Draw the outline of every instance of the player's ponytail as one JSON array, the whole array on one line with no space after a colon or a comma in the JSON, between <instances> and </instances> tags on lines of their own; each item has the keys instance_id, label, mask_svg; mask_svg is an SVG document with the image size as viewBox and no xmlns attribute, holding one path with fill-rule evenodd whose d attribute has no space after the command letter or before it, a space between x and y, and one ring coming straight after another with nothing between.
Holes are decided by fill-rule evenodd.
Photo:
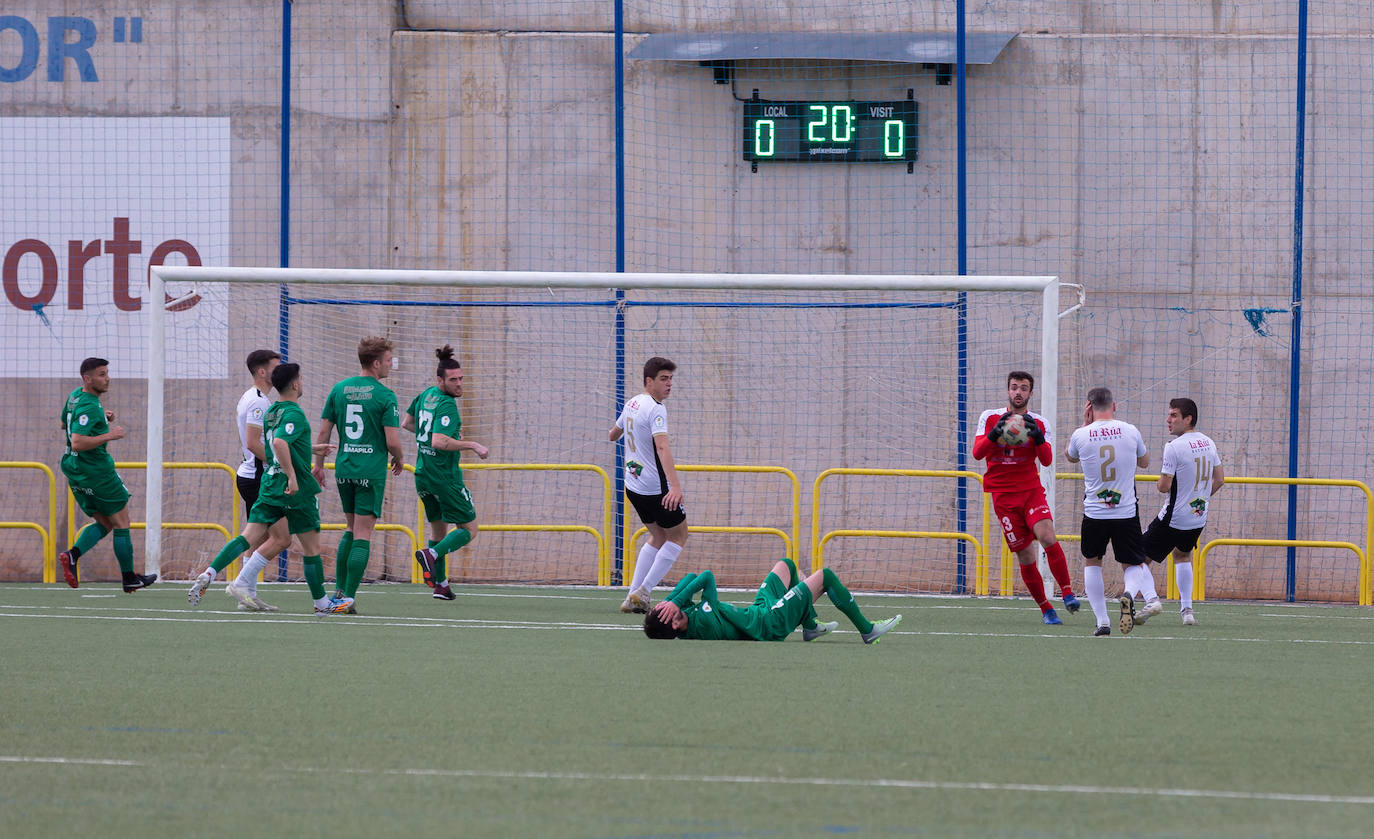
<instances>
[{"instance_id":1,"label":"player's ponytail","mask_svg":"<svg viewBox=\"0 0 1374 839\"><path fill-rule=\"evenodd\" d=\"M435 354L438 361L436 376L443 378L447 370L462 368L461 365L454 356L455 351L448 343L442 347L435 350Z\"/></svg>"}]
</instances>

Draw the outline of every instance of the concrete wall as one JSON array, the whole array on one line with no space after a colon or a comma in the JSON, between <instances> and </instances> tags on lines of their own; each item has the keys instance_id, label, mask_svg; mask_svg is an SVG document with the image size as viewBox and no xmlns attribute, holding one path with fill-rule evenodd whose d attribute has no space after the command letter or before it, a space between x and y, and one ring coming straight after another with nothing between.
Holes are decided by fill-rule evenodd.
<instances>
[{"instance_id":1,"label":"concrete wall","mask_svg":"<svg viewBox=\"0 0 1374 839\"><path fill-rule=\"evenodd\" d=\"M1291 316L1296 19L1290 3L988 3L970 11L970 29L1019 33L993 65L969 68L969 272L1053 273L1088 287L1088 306L1064 323L1061 433L1087 386L1108 382L1158 451L1162 405L1180 392L1197 397L1233 474L1285 474ZM384 2L293 3L290 257L295 266L613 270L614 266L614 50L609 4ZM627 270L953 273L956 264L955 91L918 66L741 62L733 89L691 62L625 63ZM1374 149L1367 99L1374 86L1374 23L1355 2L1320 2L1312 4L1306 175L1301 473L1366 478L1369 452L1341 432L1359 418L1348 388L1370 365ZM46 81L43 61L30 79L0 85L0 108L15 115L218 115L232 118L234 262L269 266L279 263L280 6L260 3L154 3L143 13L144 43L114 46L107 26L124 8L95 1L62 9L97 22L99 83ZM543 349L528 335L561 327L485 309L420 316L394 307L332 315L293 308L292 352L312 370L316 397L351 368L355 335L380 331L406 343L397 392L424 386L433 343L458 340L475 381L471 430L505 451L528 452L555 426L579 441L549 446L539 456L611 465L607 448L581 441L602 434L615 408L607 370L584 380L555 371L605 347L573 341ZM699 394L747 392L749 369L724 371L710 357L734 354L771 327L704 313L682 321L676 346L637 345L631 357L662 350L684 361L683 380L703 389L678 403L684 460L754 463L805 450L803 474L882 453L895 466L952 467L948 424L934 445L887 441L813 451L814 430L857 427L881 373L858 374L873 351L850 326L814 356L833 366L818 400L794 398L806 385L789 383L775 408L809 418L765 446L738 432L737 406ZM910 88L920 105L920 158L910 175L891 166L749 166L739 155L739 103L757 87L765 98L901 98ZM626 49L656 31L952 31L952 3L846 5L842 20L810 3L758 3L628 4ZM170 438L179 458L233 461L225 414L245 383L236 361L223 380L179 385L172 398L185 407ZM13 452L57 463L51 416L74 381L4 381L8 403L51 407L11 414ZM1222 501L1214 535L1283 536L1282 492L1232 487ZM474 576L538 578L568 540L491 535ZM276 294L237 290L229 359L277 341ZM1299 495L1303 526L1315 537L1362 540L1358 502L1307 490ZM1035 353L1001 334L972 365L973 413L998 401L1005 366L1033 366ZM1280 551L1214 564L1214 592L1281 594ZM701 517L777 521L779 514L736 479L702 479ZM493 522L527 519L527 486L483 474L474 489ZM1351 597L1350 559L1320 552L1304 565L1307 597ZM31 537L0 530L0 574L27 579L35 572ZM850 520L904 502L871 489L848 489L836 504ZM933 489L911 514L869 526L948 519L949 496ZM948 396L947 370L934 354L916 382L891 386ZM902 547L858 576L903 586ZM142 384L122 382L108 400L123 417L140 415ZM28 495L8 497L3 518L38 519L44 512ZM171 534L168 545L182 556L204 551L212 536ZM45 29L49 6L23 1L8 11ZM1072 490L1061 490L1061 530L1077 530ZM134 427L116 457L142 459L141 430ZM214 484L185 484L178 499L225 494ZM14 66L15 36L0 34L0 67ZM411 517L414 500L393 492L395 520ZM385 561L404 573L404 551L388 544ZM224 521L220 503L184 513ZM907 409L936 410L922 396L903 396Z\"/></svg>"}]
</instances>

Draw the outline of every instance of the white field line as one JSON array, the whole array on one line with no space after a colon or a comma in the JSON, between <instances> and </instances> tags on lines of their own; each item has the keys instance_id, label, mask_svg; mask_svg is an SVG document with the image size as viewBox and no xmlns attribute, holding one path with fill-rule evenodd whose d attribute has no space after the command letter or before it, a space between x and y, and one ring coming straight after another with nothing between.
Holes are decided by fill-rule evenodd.
<instances>
[{"instance_id":1,"label":"white field line","mask_svg":"<svg viewBox=\"0 0 1374 839\"><path fill-rule=\"evenodd\" d=\"M978 597L970 595L912 594L885 592L866 592L855 590L854 594L862 599L905 599L913 601L913 607L925 610L954 610L1023 611L1031 606L1029 599L1019 595L1009 599L1001 597ZM1349 604L1309 603L1273 603L1263 604L1232 601L1208 602L1202 605L1208 611L1224 611L1234 608L1248 608L1258 605L1293 611L1287 614L1267 612L1259 613L1255 617L1298 619L1374 621L1374 614L1311 614L1315 612L1360 608ZM460 586L454 589L461 597L601 601L622 597L623 587L565 586L561 590L585 594L555 594L544 591L487 591L484 586ZM379 596L421 597L430 595L428 590L415 585L399 583L365 584L363 592L368 599ZM68 594L70 589L60 584L0 584L0 594L8 590ZM261 582L260 586L272 595L306 594L307 590L300 582ZM95 598L117 597L120 590L115 584L95 584L83 590L81 596ZM159 591L189 584L190 580L159 580ZM719 591L729 593L753 594L754 589L723 587ZM214 585L222 588L224 580L217 580ZM87 594L86 591L113 592ZM946 604L939 601L961 601Z\"/></svg>"},{"instance_id":2,"label":"white field line","mask_svg":"<svg viewBox=\"0 0 1374 839\"><path fill-rule=\"evenodd\" d=\"M642 631L640 625L566 621L560 622L450 618L365 616L320 616L276 613L272 616L228 611L177 609L139 609L132 607L102 608L91 606L41 606L0 604L0 618L23 618L153 622L217 623L240 626L320 625L325 624L378 627L547 630ZM1131 635L1132 643L1165 642L1213 642L1324 645L1365 647L1374 645L1374 640L1342 639L1286 639L1184 635L1139 635ZM1070 640L1084 640L1090 643L1102 642L1086 634L1068 634L1044 632L950 632L931 630L902 629L891 632L891 636L909 636ZM73 614L82 611L98 612L96 614ZM118 611L144 614L110 614ZM835 634L848 634L848 629Z\"/></svg>"},{"instance_id":3,"label":"white field line","mask_svg":"<svg viewBox=\"0 0 1374 839\"><path fill-rule=\"evenodd\" d=\"M652 783L747 784L792 786L881 788L915 790L1026 792L1073 795L1128 795L1165 798L1197 798L1333 804L1374 805L1374 796L1352 796L1296 793L1135 787L1114 787L1086 785L1029 784L891 779L800 778L753 776L656 775L644 774L422 769L373 770L339 767L301 767L291 771L302 772L406 776L465 777L522 780Z\"/></svg>"},{"instance_id":4,"label":"white field line","mask_svg":"<svg viewBox=\"0 0 1374 839\"><path fill-rule=\"evenodd\" d=\"M54 757L18 756L0 755L0 763L22 763L55 764L92 766L108 766L113 767L144 766L145 764L127 760Z\"/></svg>"},{"instance_id":5,"label":"white field line","mask_svg":"<svg viewBox=\"0 0 1374 839\"><path fill-rule=\"evenodd\" d=\"M285 767L280 771L329 775L355 775L605 783L609 782L642 783L757 785L812 787L849 787L871 789L1000 792L1100 796L1132 796L1156 798L1237 800L1269 802L1374 806L1374 796L1360 796L1275 792L1056 784L1001 783L988 781L952 781L882 778L812 778L753 776L665 775L622 773L506 771L479 769L379 769L321 766L317 767ZM0 763L19 763L114 767L158 768L156 763L108 759L0 755Z\"/></svg>"},{"instance_id":6,"label":"white field line","mask_svg":"<svg viewBox=\"0 0 1374 839\"><path fill-rule=\"evenodd\" d=\"M363 616L330 616L264 617L259 615L243 618L192 617L188 612L183 616L153 616L81 614L16 613L0 611L0 618L56 619L149 622L219 623L229 625L292 625L313 626L322 624L377 627L498 629L566 630L573 629L643 631L638 625L588 624L568 622L511 622L455 619L441 624L423 619L388 618L373 618L369 620Z\"/></svg>"}]
</instances>

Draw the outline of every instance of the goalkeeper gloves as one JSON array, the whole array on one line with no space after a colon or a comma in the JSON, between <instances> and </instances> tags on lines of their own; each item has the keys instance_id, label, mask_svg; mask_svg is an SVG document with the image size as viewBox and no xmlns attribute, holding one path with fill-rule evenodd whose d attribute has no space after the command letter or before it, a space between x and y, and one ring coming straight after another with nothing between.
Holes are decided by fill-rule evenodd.
<instances>
[{"instance_id":1,"label":"goalkeeper gloves","mask_svg":"<svg viewBox=\"0 0 1374 839\"><path fill-rule=\"evenodd\" d=\"M988 434L988 439L995 443L999 442L1003 433L1005 430L1008 419L1013 416L1013 412L1007 412L1000 417L998 422Z\"/></svg>"},{"instance_id":2,"label":"goalkeeper gloves","mask_svg":"<svg viewBox=\"0 0 1374 839\"><path fill-rule=\"evenodd\" d=\"M1033 444L1037 446L1045 443L1046 439L1044 433L1039 424L1036 420L1027 414L1024 418L1027 430L1028 437Z\"/></svg>"}]
</instances>

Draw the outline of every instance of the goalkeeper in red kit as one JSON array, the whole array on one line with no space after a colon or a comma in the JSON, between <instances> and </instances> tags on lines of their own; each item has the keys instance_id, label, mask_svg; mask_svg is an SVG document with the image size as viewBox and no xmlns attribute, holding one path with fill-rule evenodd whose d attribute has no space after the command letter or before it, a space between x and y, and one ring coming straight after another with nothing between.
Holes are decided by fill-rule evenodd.
<instances>
[{"instance_id":1,"label":"goalkeeper in red kit","mask_svg":"<svg viewBox=\"0 0 1374 839\"><path fill-rule=\"evenodd\" d=\"M1022 578L1030 594L1042 611L1042 623L1056 625L1062 623L1046 595L1043 581L1037 565L1036 541L1044 548L1052 575L1060 589L1065 607L1071 613L1077 612L1081 605L1073 593L1066 557L1056 538L1052 516L1037 469L1037 463L1048 467L1053 461L1052 432L1046 419L1027 409L1034 384L1033 375L1023 371L1012 371L1007 378L1007 410L985 410L976 426L972 454L975 459L988 461L983 489L992 494L994 512L1010 550L1017 556ZM1013 414L1022 414L1030 440L1020 445L1005 445L1002 435L1008 421Z\"/></svg>"}]
</instances>

